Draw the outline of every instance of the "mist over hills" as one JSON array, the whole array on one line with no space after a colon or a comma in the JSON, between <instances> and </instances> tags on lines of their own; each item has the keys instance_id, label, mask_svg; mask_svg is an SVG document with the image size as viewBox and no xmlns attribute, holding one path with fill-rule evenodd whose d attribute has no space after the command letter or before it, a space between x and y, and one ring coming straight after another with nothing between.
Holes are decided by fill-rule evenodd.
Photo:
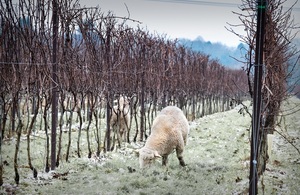
<instances>
[{"instance_id":1,"label":"mist over hills","mask_svg":"<svg viewBox=\"0 0 300 195\"><path fill-rule=\"evenodd\" d=\"M213 43L209 41L206 41L200 36L193 40L187 39L178 39L179 43L180 44L192 49L192 50L201 52L210 56L210 59L218 60L219 62L220 63L226 67L236 69L240 69L243 65L240 61L244 61L243 56L245 56L247 45L245 45L241 43L236 47L230 47L221 43Z\"/></svg>"},{"instance_id":2,"label":"mist over hills","mask_svg":"<svg viewBox=\"0 0 300 195\"><path fill-rule=\"evenodd\" d=\"M245 56L248 49L248 45L241 43L235 47L230 47L221 43L217 42L218 43L213 43L209 41L206 41L200 36L193 40L183 38L179 39L178 38L178 43L192 49L194 51L198 51L210 56L210 59L218 60L220 64L224 65L226 67L235 69L239 69L243 67L244 65L245 64L241 63L245 61L244 56ZM297 50L300 51L300 38L297 38L292 41L292 44L296 46ZM295 56L289 60L289 64L295 64L297 60L297 56ZM295 72L294 74L299 75L300 69L299 67Z\"/></svg>"}]
</instances>

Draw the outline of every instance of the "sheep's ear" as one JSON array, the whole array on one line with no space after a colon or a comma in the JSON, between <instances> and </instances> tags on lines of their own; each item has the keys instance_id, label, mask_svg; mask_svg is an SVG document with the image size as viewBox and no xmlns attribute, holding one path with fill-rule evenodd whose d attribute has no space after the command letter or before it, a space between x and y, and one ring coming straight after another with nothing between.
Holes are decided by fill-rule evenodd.
<instances>
[{"instance_id":1,"label":"sheep's ear","mask_svg":"<svg viewBox=\"0 0 300 195\"><path fill-rule=\"evenodd\" d=\"M154 157L157 158L161 158L161 154L160 156L156 150L154 153Z\"/></svg>"}]
</instances>

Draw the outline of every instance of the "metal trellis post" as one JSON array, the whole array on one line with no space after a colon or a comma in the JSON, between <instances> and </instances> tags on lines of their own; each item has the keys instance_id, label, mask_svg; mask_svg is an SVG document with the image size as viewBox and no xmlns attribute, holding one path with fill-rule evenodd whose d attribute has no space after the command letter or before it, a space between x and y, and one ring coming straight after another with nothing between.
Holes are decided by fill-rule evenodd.
<instances>
[{"instance_id":1,"label":"metal trellis post","mask_svg":"<svg viewBox=\"0 0 300 195\"><path fill-rule=\"evenodd\" d=\"M52 116L51 137L51 170L55 170L56 162L56 132L58 117L58 99L57 95L58 95L57 91L58 87L57 68L57 45L58 27L58 23L57 2L58 1L54 0L52 1L53 5L53 50L52 63L53 67L52 72L52 80L53 78L52 85Z\"/></svg>"},{"instance_id":2,"label":"metal trellis post","mask_svg":"<svg viewBox=\"0 0 300 195\"><path fill-rule=\"evenodd\" d=\"M257 194L257 190L258 174L257 175L258 150L260 141L259 134L260 130L261 108L262 97L261 92L262 87L263 65L263 51L265 24L265 12L267 4L266 0L257 0L257 20L256 43L255 58L254 81L253 105L252 125L251 146L250 167L249 190L249 194Z\"/></svg>"}]
</instances>

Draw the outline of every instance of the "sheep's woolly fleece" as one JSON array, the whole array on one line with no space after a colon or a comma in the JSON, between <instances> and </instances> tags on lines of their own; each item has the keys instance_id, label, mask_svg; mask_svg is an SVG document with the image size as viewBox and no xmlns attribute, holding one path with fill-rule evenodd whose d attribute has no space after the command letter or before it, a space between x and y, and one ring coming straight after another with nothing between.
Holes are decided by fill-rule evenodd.
<instances>
[{"instance_id":1,"label":"sheep's woolly fleece","mask_svg":"<svg viewBox=\"0 0 300 195\"><path fill-rule=\"evenodd\" d=\"M182 111L178 107L172 106L168 106L162 110L154 120L152 126L150 135L146 142L145 146L139 150L140 155L139 160L141 168L149 167L157 157L163 157L163 164L167 166L167 161L168 155L176 149L177 155L181 165L184 166L185 164L183 158L184 149L189 131L189 125L187 120Z\"/></svg>"}]
</instances>

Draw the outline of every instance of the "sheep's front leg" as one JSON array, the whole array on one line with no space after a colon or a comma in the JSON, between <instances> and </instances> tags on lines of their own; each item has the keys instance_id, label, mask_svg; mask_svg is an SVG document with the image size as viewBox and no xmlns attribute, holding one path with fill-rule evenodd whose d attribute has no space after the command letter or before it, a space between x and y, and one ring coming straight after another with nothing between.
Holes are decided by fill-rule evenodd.
<instances>
[{"instance_id":1,"label":"sheep's front leg","mask_svg":"<svg viewBox=\"0 0 300 195\"><path fill-rule=\"evenodd\" d=\"M116 139L115 141L116 137L115 139L116 134L115 136L115 131L113 128L113 135L112 139L113 143L110 150L113 151L114 150Z\"/></svg>"},{"instance_id":2,"label":"sheep's front leg","mask_svg":"<svg viewBox=\"0 0 300 195\"><path fill-rule=\"evenodd\" d=\"M176 149L177 157L181 166L186 166L186 165L183 159L183 149L182 149L178 147Z\"/></svg>"},{"instance_id":3,"label":"sheep's front leg","mask_svg":"<svg viewBox=\"0 0 300 195\"><path fill-rule=\"evenodd\" d=\"M168 155L164 155L163 157L162 155L162 165L165 166L167 165L168 161Z\"/></svg>"}]
</instances>

